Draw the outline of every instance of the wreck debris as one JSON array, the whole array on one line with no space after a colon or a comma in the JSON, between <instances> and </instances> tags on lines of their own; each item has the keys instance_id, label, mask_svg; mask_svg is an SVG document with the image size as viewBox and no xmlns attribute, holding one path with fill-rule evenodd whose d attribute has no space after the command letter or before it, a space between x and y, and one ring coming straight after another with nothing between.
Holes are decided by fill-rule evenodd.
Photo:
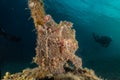
<instances>
[{"instance_id":1,"label":"wreck debris","mask_svg":"<svg viewBox=\"0 0 120 80\"><path fill-rule=\"evenodd\" d=\"M36 55L34 58L34 62L38 64L40 67L45 69L49 71L54 74L55 73L62 73L64 72L63 65L69 60L74 64L76 68L80 68L82 66L82 62L80 58L79 58L74 54L78 47L78 44L75 38L75 32L72 28L71 30L72 24L72 23L64 21L59 24L55 23L51 16L49 15L44 14L43 19L40 19L43 20L44 24L43 25L38 23L35 23L36 25L38 38L37 36L37 40ZM41 21L39 20L40 18L37 20L37 17L40 15L39 12L37 12L34 16L34 13L32 16L34 20ZM36 8L37 4L39 4L34 2L35 5L36 3L36 6L34 7L32 7L31 12L38 11L40 11L38 9L40 8Z\"/></svg>"},{"instance_id":2,"label":"wreck debris","mask_svg":"<svg viewBox=\"0 0 120 80\"><path fill-rule=\"evenodd\" d=\"M42 0L29 0L28 4L31 11L31 14L34 21L36 32L37 30L37 40L36 55L33 59L33 60L38 66L38 67L31 69L26 69L21 72L9 75L5 75L3 80L9 80L7 79L14 80L53 80L102 80L95 75L93 71L85 68L84 70L82 67L82 59L75 55L75 53L78 48L78 43L76 39L75 38L75 30L71 28L73 24L71 22L63 21L62 21L58 24L53 20L51 16L46 14L44 10L44 6L43 5ZM72 64L73 66L70 65ZM70 62L72 63L69 63Z\"/></svg>"}]
</instances>

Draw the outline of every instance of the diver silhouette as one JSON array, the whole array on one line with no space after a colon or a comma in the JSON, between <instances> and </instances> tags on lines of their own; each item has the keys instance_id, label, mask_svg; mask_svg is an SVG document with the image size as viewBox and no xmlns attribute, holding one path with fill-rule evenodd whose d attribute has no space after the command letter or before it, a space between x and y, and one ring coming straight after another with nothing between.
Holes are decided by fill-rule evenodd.
<instances>
[{"instance_id":1,"label":"diver silhouette","mask_svg":"<svg viewBox=\"0 0 120 80\"><path fill-rule=\"evenodd\" d=\"M16 42L22 41L20 40L22 39L15 36L9 34L5 32L5 31L1 26L0 28L0 36L2 36L9 40Z\"/></svg>"},{"instance_id":2,"label":"diver silhouette","mask_svg":"<svg viewBox=\"0 0 120 80\"><path fill-rule=\"evenodd\" d=\"M92 33L92 35L94 39L97 43L101 44L102 47L108 47L110 44L112 40L112 38L108 36L100 36L94 33Z\"/></svg>"}]
</instances>

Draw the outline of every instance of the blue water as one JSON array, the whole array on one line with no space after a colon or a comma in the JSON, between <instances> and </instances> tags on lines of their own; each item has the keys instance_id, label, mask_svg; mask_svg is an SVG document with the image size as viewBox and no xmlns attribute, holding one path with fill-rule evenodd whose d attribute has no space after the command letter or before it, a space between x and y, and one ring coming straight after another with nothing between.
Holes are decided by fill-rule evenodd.
<instances>
[{"instance_id":1,"label":"blue water","mask_svg":"<svg viewBox=\"0 0 120 80\"><path fill-rule=\"evenodd\" d=\"M119 7L120 1L118 0L67 0L44 0L45 4L46 13L52 15L55 20L58 24L60 20L65 20L70 21L74 23L74 27L73 27L76 31L76 37L79 42L79 48L76 54L82 58L83 62L83 67L87 67L91 69L94 69L97 75L109 80L120 80L120 41L120 35L119 37L120 31L120 5ZM5 73L3 72L9 71L12 73L20 71L25 68L31 66L30 62L32 61L32 57L33 55L34 57L35 53L34 47L35 49L36 36L35 32L32 32L34 28L34 25L32 20L27 20L30 16L30 14L29 10L26 10L27 6L27 0L9 0L0 0L0 26L2 26L5 30L7 32L17 36L21 38L23 40L19 43L15 43L5 39L2 37L0 37L0 59L1 65L0 67L3 74ZM95 42L92 36L93 31L94 32L100 35L104 35L112 37L112 41L109 47L105 48L100 46L99 44ZM17 67L16 69L14 68Z\"/></svg>"}]
</instances>

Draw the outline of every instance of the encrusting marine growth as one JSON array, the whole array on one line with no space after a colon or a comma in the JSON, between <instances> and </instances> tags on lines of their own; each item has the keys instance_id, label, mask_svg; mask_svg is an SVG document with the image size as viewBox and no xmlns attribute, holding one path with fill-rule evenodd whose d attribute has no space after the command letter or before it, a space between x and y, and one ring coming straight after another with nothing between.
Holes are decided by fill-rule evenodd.
<instances>
[{"instance_id":1,"label":"encrusting marine growth","mask_svg":"<svg viewBox=\"0 0 120 80\"><path fill-rule=\"evenodd\" d=\"M37 30L37 40L36 55L33 59L34 61L38 66L38 67L31 69L26 69L21 72L13 74L9 74L11 73L7 72L3 80L102 80L95 75L93 71L86 68L82 68L82 59L75 55L75 53L78 48L78 43L75 38L75 30L71 28L73 24L71 22L63 21L62 21L58 24L53 20L51 16L45 13L44 9L44 5L42 0L29 0L28 5L29 3L29 9L31 10L31 14L34 21L36 32Z\"/></svg>"}]
</instances>

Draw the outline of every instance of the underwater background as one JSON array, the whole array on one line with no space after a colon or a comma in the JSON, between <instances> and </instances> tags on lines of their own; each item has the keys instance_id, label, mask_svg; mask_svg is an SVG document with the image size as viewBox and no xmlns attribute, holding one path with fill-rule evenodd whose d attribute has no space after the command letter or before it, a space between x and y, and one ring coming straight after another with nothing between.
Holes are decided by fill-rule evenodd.
<instances>
[{"instance_id":1,"label":"underwater background","mask_svg":"<svg viewBox=\"0 0 120 80\"><path fill-rule=\"evenodd\" d=\"M70 21L74 23L73 27L76 31L76 37L79 43L79 48L76 53L76 54L82 58L83 62L83 66L94 70L97 75L109 80L120 80L120 14L120 1L118 0L44 0L46 13L52 15L55 21L59 23L61 20L65 20ZM35 56L36 36L36 34L34 30L34 26L33 21L30 17L30 12L28 8L27 10L27 0L0 0L0 27L1 27L8 33L16 36L22 39L21 40L21 41L16 43L16 42L5 39L3 36L0 36L0 67L2 75L6 72L8 71L12 73L14 73L20 71L25 68L29 67L33 67L36 65L31 64L32 60L32 57ZM110 44L107 48L103 47L99 44L94 41L92 34L93 32L100 35L110 36L112 38L112 42Z\"/></svg>"}]
</instances>

